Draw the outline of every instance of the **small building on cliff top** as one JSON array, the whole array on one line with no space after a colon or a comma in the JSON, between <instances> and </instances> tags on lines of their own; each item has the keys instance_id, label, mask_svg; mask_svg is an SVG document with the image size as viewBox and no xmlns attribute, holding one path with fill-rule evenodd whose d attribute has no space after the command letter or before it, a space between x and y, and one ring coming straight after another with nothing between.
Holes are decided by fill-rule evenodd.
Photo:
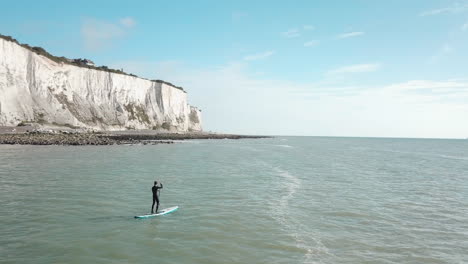
<instances>
[{"instance_id":1,"label":"small building on cliff top","mask_svg":"<svg viewBox=\"0 0 468 264\"><path fill-rule=\"evenodd\" d=\"M78 58L79 59L74 59L73 62L79 65L95 66L95 63L92 61L91 60Z\"/></svg>"}]
</instances>

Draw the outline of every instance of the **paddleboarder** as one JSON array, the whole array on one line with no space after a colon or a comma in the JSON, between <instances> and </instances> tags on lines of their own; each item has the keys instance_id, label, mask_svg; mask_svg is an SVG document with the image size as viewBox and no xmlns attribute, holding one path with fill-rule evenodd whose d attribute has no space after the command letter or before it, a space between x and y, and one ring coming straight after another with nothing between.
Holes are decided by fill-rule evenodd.
<instances>
[{"instance_id":1,"label":"paddleboarder","mask_svg":"<svg viewBox=\"0 0 468 264\"><path fill-rule=\"evenodd\" d=\"M153 201L151 209L151 214L157 213L159 205L159 203L158 190L163 188L163 186L161 182L159 187L158 185L157 187L158 183L157 181L154 181L154 186L152 188L153 197ZM153 209L156 202L156 210L154 213Z\"/></svg>"}]
</instances>

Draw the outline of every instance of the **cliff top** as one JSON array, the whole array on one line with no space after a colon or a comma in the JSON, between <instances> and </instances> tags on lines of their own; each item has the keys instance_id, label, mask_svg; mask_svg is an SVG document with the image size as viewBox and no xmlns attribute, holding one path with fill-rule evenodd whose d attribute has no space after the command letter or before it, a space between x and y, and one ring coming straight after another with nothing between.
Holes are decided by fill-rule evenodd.
<instances>
[{"instance_id":1,"label":"cliff top","mask_svg":"<svg viewBox=\"0 0 468 264\"><path fill-rule=\"evenodd\" d=\"M113 73L126 75L146 80L148 79L140 77L134 74L128 73L121 70L108 68L107 66L96 66L88 64L82 62L88 60L74 59L69 59L63 56L59 57L51 54L41 47L32 46L25 44L20 43L15 39L13 37L0 34L0 39L3 39L7 41L13 42L24 48L25 48L37 54L45 57L57 63L62 63L84 68L92 69L102 71ZM162 80L157 79L155 80L148 80L153 82L165 84L173 87L180 90L185 91L182 87L177 86L169 82Z\"/></svg>"}]
</instances>

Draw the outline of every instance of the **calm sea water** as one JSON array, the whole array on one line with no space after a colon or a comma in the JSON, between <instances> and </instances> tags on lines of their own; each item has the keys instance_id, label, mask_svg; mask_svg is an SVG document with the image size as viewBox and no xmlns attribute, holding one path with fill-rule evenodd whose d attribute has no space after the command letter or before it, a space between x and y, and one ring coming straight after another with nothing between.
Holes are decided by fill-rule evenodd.
<instances>
[{"instance_id":1,"label":"calm sea water","mask_svg":"<svg viewBox=\"0 0 468 264\"><path fill-rule=\"evenodd\" d=\"M392 263L468 263L468 140L432 140L299 137L280 137L275 139L190 141L172 145L73 147L49 146L0 146L0 263ZM164 185L161 195L162 208L180 205L180 211L165 216L143 220L132 219L134 215L149 213L152 200L151 188L153 180L161 180Z\"/></svg>"}]
</instances>

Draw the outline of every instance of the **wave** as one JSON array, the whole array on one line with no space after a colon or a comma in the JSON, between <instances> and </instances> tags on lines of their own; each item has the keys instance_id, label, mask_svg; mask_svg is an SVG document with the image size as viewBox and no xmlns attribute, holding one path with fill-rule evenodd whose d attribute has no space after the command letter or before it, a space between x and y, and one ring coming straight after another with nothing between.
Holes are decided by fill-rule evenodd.
<instances>
[{"instance_id":1,"label":"wave","mask_svg":"<svg viewBox=\"0 0 468 264\"><path fill-rule=\"evenodd\" d=\"M245 150L255 152L260 152L261 150L255 147L253 146L255 145L250 145L232 144L225 144L221 146L224 147L233 149L242 150Z\"/></svg>"},{"instance_id":2,"label":"wave","mask_svg":"<svg viewBox=\"0 0 468 264\"><path fill-rule=\"evenodd\" d=\"M175 143L185 143L198 144L202 143L201 141L197 140L192 140L188 139L190 140L170 140L173 141Z\"/></svg>"},{"instance_id":3,"label":"wave","mask_svg":"<svg viewBox=\"0 0 468 264\"><path fill-rule=\"evenodd\" d=\"M434 157L447 159L458 160L468 160L468 157L464 156L457 156L440 154L423 152L408 151L392 150L381 149L377 149L375 150L388 152L395 153L407 154L416 155L430 157Z\"/></svg>"},{"instance_id":4,"label":"wave","mask_svg":"<svg viewBox=\"0 0 468 264\"><path fill-rule=\"evenodd\" d=\"M281 179L277 181L281 184L280 188L284 191L285 194L271 204L271 211L277 211L278 213L273 215L274 219L279 222L283 229L287 233L295 240L296 246L305 251L303 262L301 263L317 263L317 257L330 254L327 247L323 244L317 235L307 231L307 226L296 220L291 215L290 208L290 202L294 197L297 191L302 187L302 180L290 172L274 166L270 166L266 164L269 168L274 171L276 175L280 177Z\"/></svg>"},{"instance_id":5,"label":"wave","mask_svg":"<svg viewBox=\"0 0 468 264\"><path fill-rule=\"evenodd\" d=\"M438 155L439 157L448 159L459 160L468 160L468 157L458 156L442 155Z\"/></svg>"},{"instance_id":6,"label":"wave","mask_svg":"<svg viewBox=\"0 0 468 264\"><path fill-rule=\"evenodd\" d=\"M274 145L274 146L286 148L295 148L293 146L287 145Z\"/></svg>"}]
</instances>

